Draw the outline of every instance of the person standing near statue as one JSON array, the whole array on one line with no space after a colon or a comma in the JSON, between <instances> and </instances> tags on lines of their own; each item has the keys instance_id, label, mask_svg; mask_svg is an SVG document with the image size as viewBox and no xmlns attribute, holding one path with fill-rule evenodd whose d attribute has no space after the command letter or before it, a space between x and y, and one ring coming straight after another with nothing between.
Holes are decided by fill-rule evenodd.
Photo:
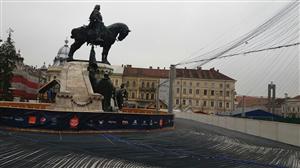
<instances>
[{"instance_id":1,"label":"person standing near statue","mask_svg":"<svg viewBox=\"0 0 300 168\"><path fill-rule=\"evenodd\" d=\"M120 111L124 105L124 97L127 101L128 97L128 93L125 87L125 84L121 84L120 89L117 90L115 94L115 95L117 102L117 104Z\"/></svg>"},{"instance_id":2,"label":"person standing near statue","mask_svg":"<svg viewBox=\"0 0 300 168\"><path fill-rule=\"evenodd\" d=\"M103 40L101 36L102 35L105 28L103 21L102 16L100 12L100 5L95 5L94 9L90 15L89 20L90 22L89 27L94 31L97 38L95 40L96 43L101 42L103 42Z\"/></svg>"},{"instance_id":3,"label":"person standing near statue","mask_svg":"<svg viewBox=\"0 0 300 168\"><path fill-rule=\"evenodd\" d=\"M109 77L109 72L107 71L104 72L104 77L97 83L95 92L100 94L103 95L104 99L102 101L102 109L105 111L112 111L111 101L113 93L114 87L112 83L110 78Z\"/></svg>"}]
</instances>

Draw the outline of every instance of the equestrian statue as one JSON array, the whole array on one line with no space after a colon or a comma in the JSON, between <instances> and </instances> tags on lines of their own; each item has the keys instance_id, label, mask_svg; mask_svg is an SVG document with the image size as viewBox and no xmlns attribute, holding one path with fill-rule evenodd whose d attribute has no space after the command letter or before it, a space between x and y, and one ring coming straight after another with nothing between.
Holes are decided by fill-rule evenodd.
<instances>
[{"instance_id":1,"label":"equestrian statue","mask_svg":"<svg viewBox=\"0 0 300 168\"><path fill-rule=\"evenodd\" d=\"M103 48L102 53L102 63L109 64L110 66L110 64L107 59L108 53L111 47L115 42L117 39L117 41L121 41L126 38L130 31L127 25L123 23L115 23L111 25L107 26L105 26L102 20L102 17L100 13L100 5L96 5L89 18L90 22L88 26L85 25L77 28L72 29L71 33L71 37L75 40L73 44L71 46L68 56L69 56L68 61L72 61L73 60L73 56L76 50L77 50L85 43L93 45L100 46Z\"/></svg>"}]
</instances>

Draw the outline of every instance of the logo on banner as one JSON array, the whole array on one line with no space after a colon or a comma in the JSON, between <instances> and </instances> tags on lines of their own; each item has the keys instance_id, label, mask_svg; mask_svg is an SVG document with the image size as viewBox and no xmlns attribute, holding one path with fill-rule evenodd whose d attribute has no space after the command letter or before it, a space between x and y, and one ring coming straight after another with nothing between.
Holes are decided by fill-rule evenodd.
<instances>
[{"instance_id":1,"label":"logo on banner","mask_svg":"<svg viewBox=\"0 0 300 168\"><path fill-rule=\"evenodd\" d=\"M29 116L28 119L28 123L31 124L36 124L36 117L34 116Z\"/></svg>"},{"instance_id":2,"label":"logo on banner","mask_svg":"<svg viewBox=\"0 0 300 168\"><path fill-rule=\"evenodd\" d=\"M117 124L117 121L108 121L109 124Z\"/></svg>"},{"instance_id":3,"label":"logo on banner","mask_svg":"<svg viewBox=\"0 0 300 168\"><path fill-rule=\"evenodd\" d=\"M88 121L87 126L92 127L94 127L94 123L93 120L89 120L89 123Z\"/></svg>"},{"instance_id":4,"label":"logo on banner","mask_svg":"<svg viewBox=\"0 0 300 168\"><path fill-rule=\"evenodd\" d=\"M105 120L100 120L98 121L99 125L103 125L104 121Z\"/></svg>"},{"instance_id":5,"label":"logo on banner","mask_svg":"<svg viewBox=\"0 0 300 168\"><path fill-rule=\"evenodd\" d=\"M137 120L134 120L132 124L133 125L137 125Z\"/></svg>"},{"instance_id":6,"label":"logo on banner","mask_svg":"<svg viewBox=\"0 0 300 168\"><path fill-rule=\"evenodd\" d=\"M123 120L122 123L122 125L128 125L129 122L127 120Z\"/></svg>"},{"instance_id":7,"label":"logo on banner","mask_svg":"<svg viewBox=\"0 0 300 168\"><path fill-rule=\"evenodd\" d=\"M56 125L57 123L57 118L53 118L55 117L51 118L51 125Z\"/></svg>"},{"instance_id":8,"label":"logo on banner","mask_svg":"<svg viewBox=\"0 0 300 168\"><path fill-rule=\"evenodd\" d=\"M163 120L161 118L159 121L159 126L162 127L163 125Z\"/></svg>"},{"instance_id":9,"label":"logo on banner","mask_svg":"<svg viewBox=\"0 0 300 168\"><path fill-rule=\"evenodd\" d=\"M10 120L14 119L13 118L12 116L1 116L1 119Z\"/></svg>"},{"instance_id":10,"label":"logo on banner","mask_svg":"<svg viewBox=\"0 0 300 168\"><path fill-rule=\"evenodd\" d=\"M15 119L14 120L19 122L23 122L24 120L24 118L20 117L15 117Z\"/></svg>"},{"instance_id":11,"label":"logo on banner","mask_svg":"<svg viewBox=\"0 0 300 168\"><path fill-rule=\"evenodd\" d=\"M79 118L77 116L73 116L75 117L71 118L69 123L71 128L77 128L77 127L79 124Z\"/></svg>"},{"instance_id":12,"label":"logo on banner","mask_svg":"<svg viewBox=\"0 0 300 168\"><path fill-rule=\"evenodd\" d=\"M43 124L46 122L46 118L45 117L41 117L40 119L40 123Z\"/></svg>"},{"instance_id":13,"label":"logo on banner","mask_svg":"<svg viewBox=\"0 0 300 168\"><path fill-rule=\"evenodd\" d=\"M146 121L144 120L142 124L142 126L144 126L148 125Z\"/></svg>"}]
</instances>

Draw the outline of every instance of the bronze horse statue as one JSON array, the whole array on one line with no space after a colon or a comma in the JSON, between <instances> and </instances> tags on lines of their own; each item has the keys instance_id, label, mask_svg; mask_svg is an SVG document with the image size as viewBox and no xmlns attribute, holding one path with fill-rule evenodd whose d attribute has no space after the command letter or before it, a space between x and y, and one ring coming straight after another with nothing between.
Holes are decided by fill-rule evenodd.
<instances>
[{"instance_id":1,"label":"bronze horse statue","mask_svg":"<svg viewBox=\"0 0 300 168\"><path fill-rule=\"evenodd\" d=\"M71 37L75 40L73 44L71 46L68 56L69 56L68 61L74 60L73 59L73 55L76 50L77 50L86 42L87 44L96 45L103 47L102 54L102 63L110 64L107 59L107 56L110 49L116 40L121 41L126 38L130 31L127 25L123 23L116 23L111 25L107 26L103 32L101 32L101 37L104 41L96 41L94 40L98 38L93 34L91 32L90 34L91 30L88 26L83 26L76 28L72 29L71 33Z\"/></svg>"}]
</instances>

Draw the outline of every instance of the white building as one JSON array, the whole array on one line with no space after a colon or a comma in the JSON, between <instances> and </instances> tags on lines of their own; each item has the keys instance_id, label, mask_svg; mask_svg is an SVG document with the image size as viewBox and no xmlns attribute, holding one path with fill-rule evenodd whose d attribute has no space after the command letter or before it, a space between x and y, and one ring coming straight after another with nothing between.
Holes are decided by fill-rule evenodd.
<instances>
[{"instance_id":1,"label":"white building","mask_svg":"<svg viewBox=\"0 0 300 168\"><path fill-rule=\"evenodd\" d=\"M286 98L282 106L282 113L284 117L287 117L300 118L300 95L297 96L293 98Z\"/></svg>"},{"instance_id":2,"label":"white building","mask_svg":"<svg viewBox=\"0 0 300 168\"><path fill-rule=\"evenodd\" d=\"M54 59L53 64L53 66L62 66L66 61L67 60L70 49L68 45L68 40L65 40L65 45L61 47L58 51L57 55Z\"/></svg>"}]
</instances>

